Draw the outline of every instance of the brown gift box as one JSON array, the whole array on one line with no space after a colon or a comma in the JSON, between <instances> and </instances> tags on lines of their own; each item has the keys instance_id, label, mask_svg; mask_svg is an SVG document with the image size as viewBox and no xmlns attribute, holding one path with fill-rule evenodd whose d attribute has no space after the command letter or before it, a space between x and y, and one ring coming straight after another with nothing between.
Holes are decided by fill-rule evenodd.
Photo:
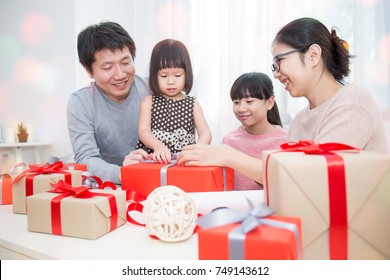
<instances>
[{"instance_id":1,"label":"brown gift box","mask_svg":"<svg viewBox=\"0 0 390 280\"><path fill-rule=\"evenodd\" d=\"M17 183L12 186L13 213L26 214L27 211L26 204L26 182L28 176L32 174L26 172L26 176L23 176ZM35 194L51 190L52 188L51 183L56 183L60 180L64 180L65 176L63 173L52 173L48 174L42 174L34 176L33 181L33 194ZM69 171L67 170L62 170L59 172L70 173L71 175L72 186L77 186L82 184L82 171L76 170Z\"/></svg>"},{"instance_id":2,"label":"brown gift box","mask_svg":"<svg viewBox=\"0 0 390 280\"><path fill-rule=\"evenodd\" d=\"M285 215L301 217L302 221L303 255L305 259L329 259L329 203L327 162L323 155L308 155L301 152L286 152L264 151L263 156L263 167L265 179L265 196L269 206L273 209L277 215ZM348 259L390 259L390 156L382 154L362 151L358 153L346 152L333 152L343 158L345 171L347 203L348 238Z\"/></svg>"},{"instance_id":3,"label":"brown gift box","mask_svg":"<svg viewBox=\"0 0 390 280\"><path fill-rule=\"evenodd\" d=\"M89 198L77 198L69 196L62 199L60 203L61 212L60 216L62 235L90 239L96 239L109 232L111 227L111 212L108 198L105 196L96 196ZM27 197L27 204L28 210L27 214L28 220L28 231L47 233L53 234L52 213L51 203L52 199L60 195L60 193L45 192ZM116 228L126 223L126 192L119 190L111 190L107 189L103 190L94 189L90 189L90 193L105 194L111 194L115 196L116 206L118 211L117 224Z\"/></svg>"}]
</instances>

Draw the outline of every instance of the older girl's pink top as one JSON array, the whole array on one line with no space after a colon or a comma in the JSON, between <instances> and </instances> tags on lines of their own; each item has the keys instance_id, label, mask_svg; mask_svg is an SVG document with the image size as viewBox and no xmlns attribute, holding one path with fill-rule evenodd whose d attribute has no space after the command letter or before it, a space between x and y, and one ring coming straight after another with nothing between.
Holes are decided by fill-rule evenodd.
<instances>
[{"instance_id":1,"label":"older girl's pink top","mask_svg":"<svg viewBox=\"0 0 390 280\"><path fill-rule=\"evenodd\" d=\"M245 126L239 126L236 130L229 133L223 138L223 143L236 149L255 158L262 159L262 152L265 150L272 150L279 149L281 144L287 142L287 138L288 134L284 129L279 126L272 132L267 134L261 135L254 135L250 134L245 130ZM262 189L261 185L260 185L253 180L247 177L236 171L234 176L235 184L235 190L251 190Z\"/></svg>"}]
</instances>

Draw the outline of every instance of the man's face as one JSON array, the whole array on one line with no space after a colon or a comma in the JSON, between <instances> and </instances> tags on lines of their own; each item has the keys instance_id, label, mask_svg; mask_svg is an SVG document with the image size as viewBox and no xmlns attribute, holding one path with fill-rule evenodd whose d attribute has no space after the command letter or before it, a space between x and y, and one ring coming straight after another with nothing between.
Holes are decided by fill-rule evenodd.
<instances>
[{"instance_id":1,"label":"man's face","mask_svg":"<svg viewBox=\"0 0 390 280\"><path fill-rule=\"evenodd\" d=\"M135 66L129 48L125 47L122 49L117 49L113 51L108 49L101 50L95 53L95 61L92 65L92 72L87 71L90 77L94 79L98 87L102 89L107 96L113 101L121 103L127 98L129 91L134 79L135 71Z\"/></svg>"}]
</instances>

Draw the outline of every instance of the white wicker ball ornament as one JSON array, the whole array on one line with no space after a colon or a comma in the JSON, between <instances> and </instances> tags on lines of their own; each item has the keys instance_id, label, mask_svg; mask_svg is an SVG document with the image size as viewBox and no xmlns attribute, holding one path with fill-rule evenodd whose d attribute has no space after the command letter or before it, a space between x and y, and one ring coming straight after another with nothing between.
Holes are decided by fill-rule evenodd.
<instances>
[{"instance_id":1,"label":"white wicker ball ornament","mask_svg":"<svg viewBox=\"0 0 390 280\"><path fill-rule=\"evenodd\" d=\"M178 242L188 239L192 234L197 223L197 215L198 215L195 204L191 197L186 192L175 186L169 185L157 188L149 194L144 205L143 211L145 222L145 227L149 230L150 234L154 235L163 241L170 242Z\"/></svg>"}]
</instances>

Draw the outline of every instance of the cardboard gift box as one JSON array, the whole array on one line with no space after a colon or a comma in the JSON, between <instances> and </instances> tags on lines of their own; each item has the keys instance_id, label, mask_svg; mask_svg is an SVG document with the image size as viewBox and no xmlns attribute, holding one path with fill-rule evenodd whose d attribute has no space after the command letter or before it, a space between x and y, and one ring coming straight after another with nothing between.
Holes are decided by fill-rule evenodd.
<instances>
[{"instance_id":1,"label":"cardboard gift box","mask_svg":"<svg viewBox=\"0 0 390 280\"><path fill-rule=\"evenodd\" d=\"M119 190L111 190L107 189L103 190L93 189L93 190L83 186L74 189L82 188L82 196L71 194L72 195L52 192L45 192L30 196L27 199L28 213L27 211L28 229L29 231L76 237L90 239L96 239L100 237L122 225L126 222L126 192ZM88 195L85 197L86 191Z\"/></svg>"},{"instance_id":2,"label":"cardboard gift box","mask_svg":"<svg viewBox=\"0 0 390 280\"><path fill-rule=\"evenodd\" d=\"M303 149L299 148L295 151L289 151L288 147L280 151L264 151L263 160L265 200L277 215L288 215L302 218L303 255L305 259L390 259L390 159L388 155L363 151L359 152L343 151L343 145L340 149L337 143L326 143L328 144L312 145Z\"/></svg>"},{"instance_id":3,"label":"cardboard gift box","mask_svg":"<svg viewBox=\"0 0 390 280\"><path fill-rule=\"evenodd\" d=\"M51 183L55 183L60 180L64 180L70 184L74 186L81 185L82 181L82 171L78 170L63 170L40 168L35 168L26 170L19 174L15 179L12 184L12 189L13 213L26 214L27 210L26 205L26 197L35 194L42 192L48 191L52 189Z\"/></svg>"},{"instance_id":4,"label":"cardboard gift box","mask_svg":"<svg viewBox=\"0 0 390 280\"><path fill-rule=\"evenodd\" d=\"M225 191L234 189L234 171L230 168L225 168L213 166L205 167L194 167L180 166L172 164L163 164L152 162L143 162L141 163L125 166L121 168L122 189L129 191L134 191L142 196L146 197L157 187L165 185L173 185L178 187L187 192Z\"/></svg>"},{"instance_id":5,"label":"cardboard gift box","mask_svg":"<svg viewBox=\"0 0 390 280\"><path fill-rule=\"evenodd\" d=\"M75 163L63 163L63 167L60 169L65 170L76 170L87 171L87 165L83 164ZM50 164L46 163L41 163L43 164L29 164L29 168L34 168L47 166Z\"/></svg>"},{"instance_id":6,"label":"cardboard gift box","mask_svg":"<svg viewBox=\"0 0 390 280\"><path fill-rule=\"evenodd\" d=\"M207 227L198 231L198 256L200 260L222 260L235 259L258 260L290 260L302 258L300 228L300 219L292 217L285 217L273 215L261 218L252 227L249 231L246 229L250 223L246 221L224 225L222 221L235 216L235 214L226 213L227 219L216 213L211 212L212 215L216 214L215 219L216 226ZM218 209L217 211L236 211L231 209L227 210L226 209ZM201 221L202 217L198 220L198 225L202 226Z\"/></svg>"}]
</instances>

